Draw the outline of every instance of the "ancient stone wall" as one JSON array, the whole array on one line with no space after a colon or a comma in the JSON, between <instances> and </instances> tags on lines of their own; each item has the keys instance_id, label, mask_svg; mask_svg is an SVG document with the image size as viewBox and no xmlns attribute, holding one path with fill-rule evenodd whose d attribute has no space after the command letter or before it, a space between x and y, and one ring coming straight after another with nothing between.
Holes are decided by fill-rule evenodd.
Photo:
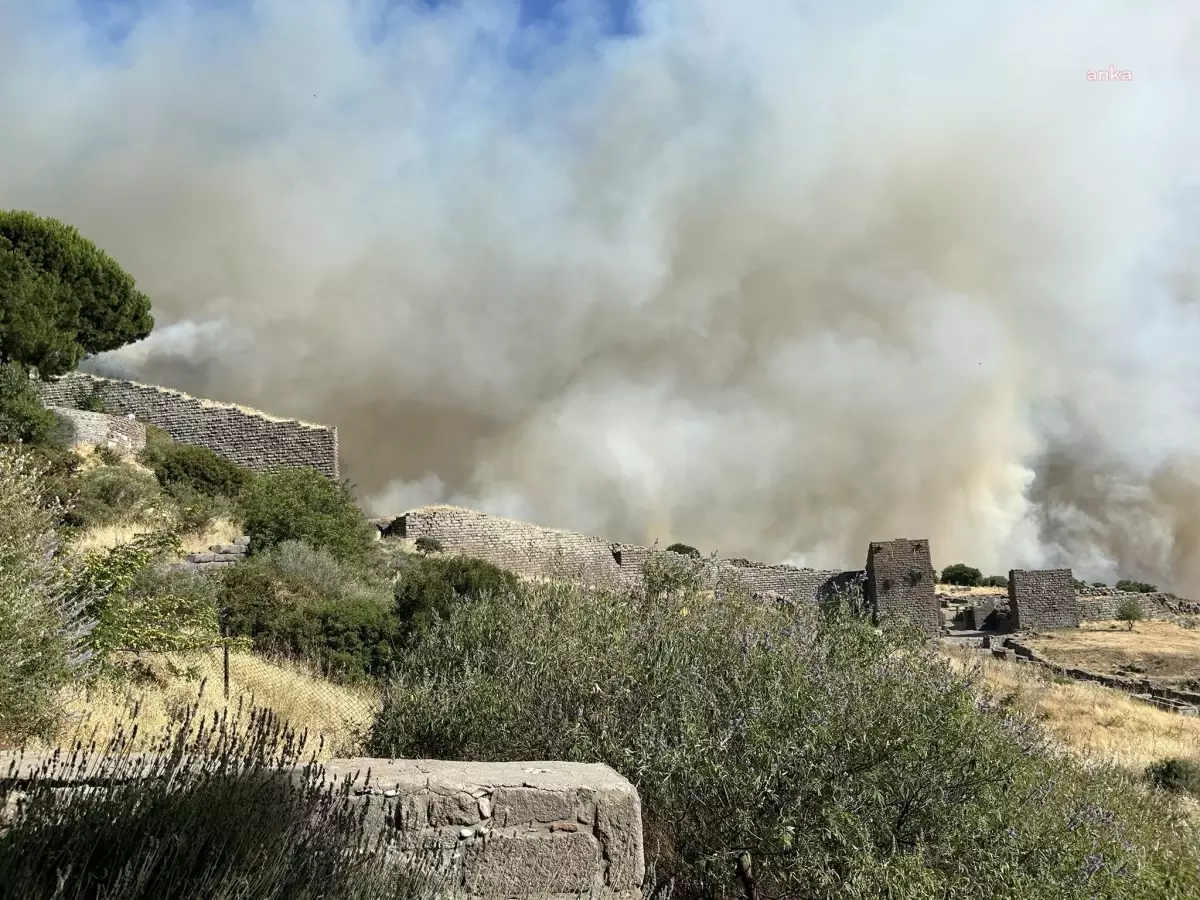
<instances>
[{"instance_id":1,"label":"ancient stone wall","mask_svg":"<svg viewBox=\"0 0 1200 900\"><path fill-rule=\"evenodd\" d=\"M71 441L71 447L91 446L108 447L128 457L136 456L144 447L146 442L146 430L143 424L128 418L63 407L52 406L50 411L71 423L73 433Z\"/></svg>"},{"instance_id":2,"label":"ancient stone wall","mask_svg":"<svg viewBox=\"0 0 1200 900\"><path fill-rule=\"evenodd\" d=\"M1009 591L1010 613L1014 630L1031 630L1076 627L1080 624L1080 610L1075 591L1074 582L1071 569L1052 569L1048 570L1011 570L1009 574Z\"/></svg>"},{"instance_id":3,"label":"ancient stone wall","mask_svg":"<svg viewBox=\"0 0 1200 900\"><path fill-rule=\"evenodd\" d=\"M49 382L38 382L43 402L48 406L76 407L91 395L98 397L109 411L120 416L135 415L139 421L162 428L176 441L203 446L244 467L258 471L279 467L311 467L332 478L339 477L337 428L278 418L234 405L194 398L180 391L76 373Z\"/></svg>"},{"instance_id":4,"label":"ancient stone wall","mask_svg":"<svg viewBox=\"0 0 1200 900\"><path fill-rule=\"evenodd\" d=\"M941 613L934 589L934 574L928 540L897 539L885 542L874 542L869 545L867 564L866 600L877 622L893 618L907 620L931 635L939 633L941 628Z\"/></svg>"},{"instance_id":5,"label":"ancient stone wall","mask_svg":"<svg viewBox=\"0 0 1200 900\"><path fill-rule=\"evenodd\" d=\"M350 782L350 801L362 807L370 838L380 834L403 861L433 863L447 880L445 884L459 900L501 900L533 896L588 896L603 900L640 900L645 876L641 803L635 788L617 772L604 765L561 762L478 763L423 760L335 759L323 765L325 780L338 785ZM33 778L46 763L44 755L12 756L0 753L0 806L0 826L17 823ZM161 777L164 765L147 757L131 777ZM301 769L282 769L276 777L301 779ZM68 777L57 789L75 789Z\"/></svg>"},{"instance_id":6,"label":"ancient stone wall","mask_svg":"<svg viewBox=\"0 0 1200 900\"><path fill-rule=\"evenodd\" d=\"M1177 599L1173 595L1161 592L1153 593L1114 592L1099 594L1085 594L1081 592L1077 597L1077 604L1081 621L1116 620L1118 607L1126 598L1133 598L1138 603L1146 619L1168 619L1173 617L1174 613L1168 605Z\"/></svg>"},{"instance_id":7,"label":"ancient stone wall","mask_svg":"<svg viewBox=\"0 0 1200 900\"><path fill-rule=\"evenodd\" d=\"M558 577L628 588L641 578L646 562L658 551L646 547L610 541L573 532L542 527L456 507L434 506L408 512L383 526L385 536L415 540L423 536L436 539L445 551L478 557L528 577ZM814 602L848 574L837 570L816 570L744 561L717 560L714 588L740 584L753 596L796 602Z\"/></svg>"},{"instance_id":8,"label":"ancient stone wall","mask_svg":"<svg viewBox=\"0 0 1200 900\"><path fill-rule=\"evenodd\" d=\"M599 584L621 584L640 574L644 554L634 552L635 548L572 532L556 530L455 507L435 506L412 511L395 519L385 532L385 536L415 540L425 537L437 539L445 551L475 556L528 577L559 577Z\"/></svg>"}]
</instances>

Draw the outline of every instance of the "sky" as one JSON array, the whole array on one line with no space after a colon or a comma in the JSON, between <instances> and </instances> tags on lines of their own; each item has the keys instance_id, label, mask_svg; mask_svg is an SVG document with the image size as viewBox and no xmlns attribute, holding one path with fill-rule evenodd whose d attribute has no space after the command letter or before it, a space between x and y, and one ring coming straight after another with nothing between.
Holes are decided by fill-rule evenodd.
<instances>
[{"instance_id":1,"label":"sky","mask_svg":"<svg viewBox=\"0 0 1200 900\"><path fill-rule=\"evenodd\" d=\"M636 543L684 541L708 552L832 568L862 566L869 540L929 537L937 566L964 561L989 571L1068 564L1089 581L1132 577L1200 595L1200 109L1200 6L1191 1L891 0L645 0L641 3L372 0L0 0L0 204L70 221L118 259L152 298L158 326L150 339L89 363L91 368L339 427L344 469L372 514L443 501ZM1129 70L1130 81L1089 81L1088 71Z\"/></svg>"}]
</instances>

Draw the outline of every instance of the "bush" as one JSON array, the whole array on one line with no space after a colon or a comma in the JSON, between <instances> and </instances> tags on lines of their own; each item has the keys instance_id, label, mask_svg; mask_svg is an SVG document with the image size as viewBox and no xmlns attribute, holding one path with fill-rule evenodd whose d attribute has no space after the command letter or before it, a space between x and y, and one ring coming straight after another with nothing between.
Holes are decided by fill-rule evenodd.
<instances>
[{"instance_id":1,"label":"bush","mask_svg":"<svg viewBox=\"0 0 1200 900\"><path fill-rule=\"evenodd\" d=\"M1156 786L1171 793L1189 793L1200 796L1200 763L1193 760L1174 758L1168 758L1148 766L1145 772L1145 777Z\"/></svg>"},{"instance_id":2,"label":"bush","mask_svg":"<svg viewBox=\"0 0 1200 900\"><path fill-rule=\"evenodd\" d=\"M992 575L982 579L981 586L1001 588L1008 588L1008 580L1006 576L998 575Z\"/></svg>"},{"instance_id":3,"label":"bush","mask_svg":"<svg viewBox=\"0 0 1200 900\"><path fill-rule=\"evenodd\" d=\"M242 517L246 531L251 539L251 553L258 553L288 541L300 541L314 548L324 549L341 562L363 562L373 549L373 528L362 514L345 484L331 481L312 468L292 468L275 471L258 477L250 482L241 503Z\"/></svg>"},{"instance_id":4,"label":"bush","mask_svg":"<svg viewBox=\"0 0 1200 900\"><path fill-rule=\"evenodd\" d=\"M28 455L13 448L0 447L0 746L34 736L46 736L53 730L60 712L56 692L76 674L86 658L80 646L88 631L88 622L82 615L83 604L71 601L75 572L56 551L55 520L60 511L42 496L38 470L32 466Z\"/></svg>"},{"instance_id":5,"label":"bush","mask_svg":"<svg viewBox=\"0 0 1200 900\"><path fill-rule=\"evenodd\" d=\"M970 587L980 586L982 575L979 569L960 563L948 566L941 572L941 582L948 584Z\"/></svg>"},{"instance_id":6,"label":"bush","mask_svg":"<svg viewBox=\"0 0 1200 900\"><path fill-rule=\"evenodd\" d=\"M45 772L29 786L20 812L0 843L0 884L4 898L74 900L159 900L163 898L230 900L418 900L443 887L428 864L406 867L364 828L363 809L340 784L327 785L321 767L309 766L301 738L279 726L263 709L249 709L241 720L227 714L219 723L203 723L192 709L174 723L155 748L161 755L148 764L126 754L127 735L120 735L98 754L64 755L48 762ZM74 782L89 774L95 786L87 791L55 790L56 779ZM300 769L298 778L265 777L279 766ZM0 810L7 790L0 787Z\"/></svg>"},{"instance_id":7,"label":"bush","mask_svg":"<svg viewBox=\"0 0 1200 900\"><path fill-rule=\"evenodd\" d=\"M411 557L401 566L394 590L395 610L402 633L406 636L428 629L435 617L445 618L456 604L465 598L477 599L486 596L508 596L518 590L519 582L516 575L489 562L472 557L455 556L451 557Z\"/></svg>"},{"instance_id":8,"label":"bush","mask_svg":"<svg viewBox=\"0 0 1200 900\"><path fill-rule=\"evenodd\" d=\"M442 542L435 537L427 536L420 536L414 541L415 549L419 552L424 553L443 552L443 547Z\"/></svg>"},{"instance_id":9,"label":"bush","mask_svg":"<svg viewBox=\"0 0 1200 900\"><path fill-rule=\"evenodd\" d=\"M1156 593L1158 590L1157 586L1148 583L1129 580L1118 580L1115 586L1118 591L1123 591L1139 593Z\"/></svg>"},{"instance_id":10,"label":"bush","mask_svg":"<svg viewBox=\"0 0 1200 900\"><path fill-rule=\"evenodd\" d=\"M1116 618L1120 621L1126 622L1132 631L1135 622L1141 621L1146 617L1140 603L1134 598L1128 597L1121 600L1116 611Z\"/></svg>"},{"instance_id":11,"label":"bush","mask_svg":"<svg viewBox=\"0 0 1200 900\"><path fill-rule=\"evenodd\" d=\"M187 488L177 487L171 491L174 508L174 528L182 535L200 535L209 529L218 519L235 517L236 512L236 504L228 498L218 495L209 495L193 491Z\"/></svg>"},{"instance_id":12,"label":"bush","mask_svg":"<svg viewBox=\"0 0 1200 900\"><path fill-rule=\"evenodd\" d=\"M138 520L165 507L167 501L154 475L131 467L120 466L98 468L82 472L63 487L75 491L74 504L63 520L69 527L82 529Z\"/></svg>"},{"instance_id":13,"label":"bush","mask_svg":"<svg viewBox=\"0 0 1200 900\"><path fill-rule=\"evenodd\" d=\"M37 389L23 366L11 362L0 366L0 442L58 446L63 447L68 441L68 432L57 416L43 405Z\"/></svg>"},{"instance_id":14,"label":"bush","mask_svg":"<svg viewBox=\"0 0 1200 900\"><path fill-rule=\"evenodd\" d=\"M87 555L77 595L87 603L86 612L96 623L88 637L88 645L103 659L116 652L164 652L206 649L222 644L216 608L209 595L193 592L178 594L145 589L148 571L179 550L178 538L168 533L153 533L140 536L127 543Z\"/></svg>"},{"instance_id":15,"label":"bush","mask_svg":"<svg viewBox=\"0 0 1200 900\"><path fill-rule=\"evenodd\" d=\"M746 596L696 591L613 593L548 582L451 605L447 617L418 632L400 662L370 740L368 754L386 757L492 760L556 759L608 764L629 778L640 791L648 848L661 840L660 869L677 877L680 897L742 898L735 863L748 858L760 897L970 899L981 896L1074 898L1183 897L1200 888L1196 826L1116 773L1089 773L1046 750L1032 727L997 709L983 709L972 681L955 676L914 631L803 609L756 604Z\"/></svg>"},{"instance_id":16,"label":"bush","mask_svg":"<svg viewBox=\"0 0 1200 900\"><path fill-rule=\"evenodd\" d=\"M387 586L363 579L361 573L339 562L329 554L291 541L228 569L223 575L218 600L232 636L249 638L257 651L299 658L316 666L328 676L349 680L381 676L389 672L398 652L399 633Z\"/></svg>"},{"instance_id":17,"label":"bush","mask_svg":"<svg viewBox=\"0 0 1200 900\"><path fill-rule=\"evenodd\" d=\"M701 557L699 550L689 545L681 543L674 543L667 547L665 551L675 553L698 559Z\"/></svg>"},{"instance_id":18,"label":"bush","mask_svg":"<svg viewBox=\"0 0 1200 900\"><path fill-rule=\"evenodd\" d=\"M194 445L169 443L157 446L148 457L151 467L163 488L174 494L235 498L239 497L252 477L251 473L207 448Z\"/></svg>"}]
</instances>

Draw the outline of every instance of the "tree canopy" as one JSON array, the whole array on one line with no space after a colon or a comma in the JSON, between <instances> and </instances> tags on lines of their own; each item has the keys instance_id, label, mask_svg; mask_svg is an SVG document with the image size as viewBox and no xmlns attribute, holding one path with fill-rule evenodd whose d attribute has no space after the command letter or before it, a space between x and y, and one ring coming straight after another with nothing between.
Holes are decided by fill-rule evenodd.
<instances>
[{"instance_id":1,"label":"tree canopy","mask_svg":"<svg viewBox=\"0 0 1200 900\"><path fill-rule=\"evenodd\" d=\"M135 280L115 260L71 226L26 211L0 211L0 362L17 362L36 369L43 378L70 372L86 356L113 350L148 336L153 326L149 298L136 289Z\"/></svg>"}]
</instances>

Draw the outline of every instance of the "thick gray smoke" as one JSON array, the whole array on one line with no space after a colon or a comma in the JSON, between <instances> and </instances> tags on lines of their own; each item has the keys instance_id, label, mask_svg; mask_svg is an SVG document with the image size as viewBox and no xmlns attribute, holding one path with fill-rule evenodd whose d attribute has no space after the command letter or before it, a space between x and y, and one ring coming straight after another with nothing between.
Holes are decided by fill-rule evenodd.
<instances>
[{"instance_id":1,"label":"thick gray smoke","mask_svg":"<svg viewBox=\"0 0 1200 900\"><path fill-rule=\"evenodd\" d=\"M1045 0L805 3L782 0L647 0L635 35L609 38L591 6L569 3L558 26L522 26L516 7L492 0L456 5L319 0L159 4L135 21L81 24L75 3L0 1L0 206L31 209L72 222L121 260L155 301L159 333L103 362L194 393L340 426L345 469L380 514L441 499L624 540L682 540L711 551L834 566L860 564L869 539L930 537L938 566L962 559L988 570L1066 562L1087 578L1134 576L1200 592L1200 5L1193 0ZM1132 81L1092 83L1087 72L1130 70Z\"/></svg>"}]
</instances>

